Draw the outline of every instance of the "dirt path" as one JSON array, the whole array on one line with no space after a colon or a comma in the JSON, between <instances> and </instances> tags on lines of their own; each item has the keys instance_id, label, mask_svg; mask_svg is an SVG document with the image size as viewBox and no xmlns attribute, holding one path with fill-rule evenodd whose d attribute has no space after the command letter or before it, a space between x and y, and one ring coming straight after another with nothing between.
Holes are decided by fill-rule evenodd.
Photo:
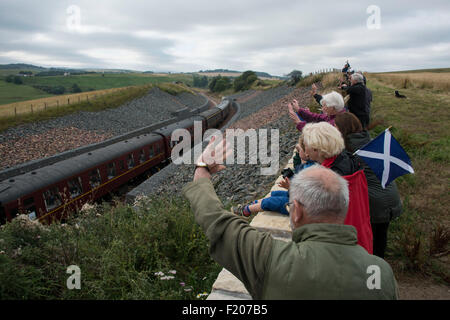
<instances>
[{"instance_id":1,"label":"dirt path","mask_svg":"<svg viewBox=\"0 0 450 320\"><path fill-rule=\"evenodd\" d=\"M450 300L450 287L442 284L439 284L432 280L431 279L419 276L414 276L396 275L399 288L399 295L401 300Z\"/></svg>"}]
</instances>

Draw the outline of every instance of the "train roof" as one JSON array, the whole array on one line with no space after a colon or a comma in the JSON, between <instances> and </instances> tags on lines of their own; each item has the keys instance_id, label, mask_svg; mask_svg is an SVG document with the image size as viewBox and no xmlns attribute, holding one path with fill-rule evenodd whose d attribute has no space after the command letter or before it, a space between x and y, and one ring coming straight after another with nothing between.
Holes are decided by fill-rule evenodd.
<instances>
[{"instance_id":1,"label":"train roof","mask_svg":"<svg viewBox=\"0 0 450 320\"><path fill-rule=\"evenodd\" d=\"M89 152L43 167L27 173L15 176L0 182L0 204L4 204L51 185L75 175L79 174L91 168L114 159L122 155L150 144L162 139L162 137L153 133L149 133L126 140Z\"/></svg>"},{"instance_id":2,"label":"train roof","mask_svg":"<svg viewBox=\"0 0 450 320\"><path fill-rule=\"evenodd\" d=\"M161 128L154 131L152 132L161 134L167 137L171 136L172 132L177 129L180 128L184 128L189 127L194 124L194 120L198 121L202 121L200 117L196 116L197 117L191 117L187 119L182 120Z\"/></svg>"}]
</instances>

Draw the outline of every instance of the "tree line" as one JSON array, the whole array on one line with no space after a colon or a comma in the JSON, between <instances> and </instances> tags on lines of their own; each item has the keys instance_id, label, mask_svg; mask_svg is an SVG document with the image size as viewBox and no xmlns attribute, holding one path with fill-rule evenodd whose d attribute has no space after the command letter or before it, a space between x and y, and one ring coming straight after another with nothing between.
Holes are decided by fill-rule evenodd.
<instances>
[{"instance_id":1,"label":"tree line","mask_svg":"<svg viewBox=\"0 0 450 320\"><path fill-rule=\"evenodd\" d=\"M235 92L240 91L249 90L255 81L259 80L256 72L250 70L243 72L240 76L235 78L223 76L219 75L214 77L210 80L205 76L193 75L193 86L200 88L209 88L210 91L215 92L221 92L231 88L233 88ZM290 77L289 78L288 84L293 85L297 84L303 77L302 71L294 70L286 76Z\"/></svg>"}]
</instances>

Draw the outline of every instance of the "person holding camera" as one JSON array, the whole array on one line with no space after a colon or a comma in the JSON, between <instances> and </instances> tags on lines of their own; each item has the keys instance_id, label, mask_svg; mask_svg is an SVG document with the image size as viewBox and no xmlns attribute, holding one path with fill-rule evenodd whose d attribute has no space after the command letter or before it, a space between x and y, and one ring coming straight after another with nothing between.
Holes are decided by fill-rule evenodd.
<instances>
[{"instance_id":1,"label":"person holding camera","mask_svg":"<svg viewBox=\"0 0 450 320\"><path fill-rule=\"evenodd\" d=\"M347 104L348 106L348 110L356 116L360 121L364 128L368 127L370 120L370 101L372 100L372 96L364 84L364 76L359 73L354 73L351 77L351 85L342 84L340 88L348 93L350 97Z\"/></svg>"},{"instance_id":2,"label":"person holding camera","mask_svg":"<svg viewBox=\"0 0 450 320\"><path fill-rule=\"evenodd\" d=\"M271 211L280 213L284 215L290 215L286 208L289 201L289 191L278 190L280 191L272 191L270 197L257 200L248 205L243 206L241 205L232 208L233 213L239 216L246 218L250 217L253 214L264 211ZM299 142L296 146L296 150L298 151L301 161L301 163L294 167L295 172L289 168L283 170L282 173L283 179L279 184L279 186L285 189L289 190L290 179L296 174L302 170L314 165L316 162L309 159L309 158L305 153L304 148L303 137L300 135Z\"/></svg>"}]
</instances>

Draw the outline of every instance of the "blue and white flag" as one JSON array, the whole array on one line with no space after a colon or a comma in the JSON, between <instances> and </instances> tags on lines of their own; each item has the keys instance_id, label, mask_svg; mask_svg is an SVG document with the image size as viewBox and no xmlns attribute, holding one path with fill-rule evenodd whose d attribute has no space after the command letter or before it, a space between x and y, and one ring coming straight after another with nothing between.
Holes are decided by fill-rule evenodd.
<instances>
[{"instance_id":1,"label":"blue and white flag","mask_svg":"<svg viewBox=\"0 0 450 320\"><path fill-rule=\"evenodd\" d=\"M380 181L383 188L398 177L410 173L414 173L409 156L407 154L395 138L390 133L389 129L387 129L365 146L355 152L373 171Z\"/></svg>"}]
</instances>

